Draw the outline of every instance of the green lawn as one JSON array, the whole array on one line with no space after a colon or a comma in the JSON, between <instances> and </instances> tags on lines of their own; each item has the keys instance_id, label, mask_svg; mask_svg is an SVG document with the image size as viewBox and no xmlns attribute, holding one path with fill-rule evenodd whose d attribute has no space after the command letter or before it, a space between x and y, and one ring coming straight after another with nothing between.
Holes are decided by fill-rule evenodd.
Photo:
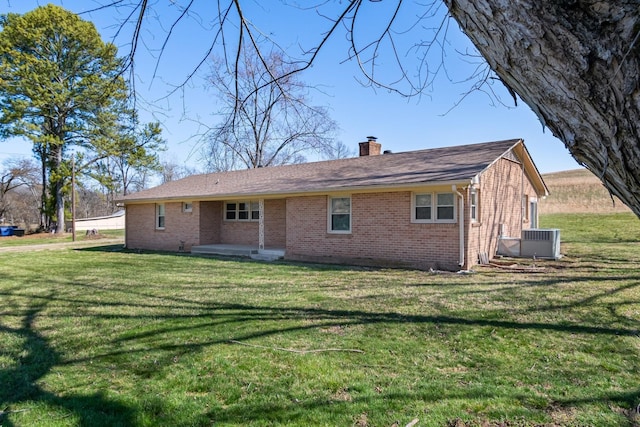
<instances>
[{"instance_id":1,"label":"green lawn","mask_svg":"<svg viewBox=\"0 0 640 427\"><path fill-rule=\"evenodd\" d=\"M633 426L631 409L640 403L640 222L630 214L619 217L593 215L577 221L575 216L557 215L542 218L541 226L562 228L564 259L552 262L512 260L499 267L481 267L473 274L462 274L244 261L158 253L128 253L116 245L90 249L0 253L0 406L2 426L177 426L244 425L405 426L417 419L418 426Z\"/></svg>"},{"instance_id":2,"label":"green lawn","mask_svg":"<svg viewBox=\"0 0 640 427\"><path fill-rule=\"evenodd\" d=\"M6 247L21 246L59 243L71 243L73 237L71 233L58 234L44 233L38 233L22 236L12 236L0 237L0 248ZM124 239L124 229L118 229L116 230L101 230L98 235L87 235L85 231L78 231L76 235L76 242L84 242L93 241L97 239Z\"/></svg>"}]
</instances>

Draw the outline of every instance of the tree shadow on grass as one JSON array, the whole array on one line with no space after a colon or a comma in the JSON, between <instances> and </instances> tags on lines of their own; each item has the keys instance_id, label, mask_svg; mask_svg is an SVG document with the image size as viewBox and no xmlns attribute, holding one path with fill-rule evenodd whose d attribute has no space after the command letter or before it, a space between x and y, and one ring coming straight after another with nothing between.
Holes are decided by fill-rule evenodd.
<instances>
[{"instance_id":1,"label":"tree shadow on grass","mask_svg":"<svg viewBox=\"0 0 640 427\"><path fill-rule=\"evenodd\" d=\"M470 401L506 399L519 401L523 404L522 408L516 409L513 415L502 411L498 421L490 422L491 416L475 414L484 420L474 420L468 425L505 426L511 425L524 426L555 426L560 424L519 423L509 424L508 419L523 420L519 411L528 407L531 403L531 395L524 392L508 393L483 390L475 388L468 390L459 389L451 390L444 390L438 387L402 392L377 392L376 394L350 395L348 401L329 398L313 398L301 400L284 398L277 402L234 405L224 408L214 408L205 415L209 423L230 423L236 425L249 424L253 422L272 424L294 424L298 425L309 423L308 413L322 407L330 407L333 415L338 417L342 415L347 416L357 414L359 410L366 411L372 407L379 407L381 402L388 406L402 405L405 400L408 404L417 400L427 403L436 403L443 400ZM577 405L602 402L634 408L640 398L640 388L631 392L607 393L587 399L573 399L550 401L542 411L553 417L553 413L561 412L563 408L569 408ZM417 413L393 425L405 425L414 417L424 422L430 417ZM621 415L629 419L633 427L634 409L621 411ZM459 413L451 413L451 419L465 414L464 408L460 408ZM579 425L572 423L566 425Z\"/></svg>"},{"instance_id":2,"label":"tree shadow on grass","mask_svg":"<svg viewBox=\"0 0 640 427\"><path fill-rule=\"evenodd\" d=\"M39 305L34 305L26 311L19 327L11 327L0 324L0 332L13 342L17 341L21 342L21 348L13 353L16 362L6 367L0 367L0 410L0 425L7 427L14 426L14 420L31 410L30 406L42 406L53 407L56 412L62 411L77 419L79 426L127 426L133 424L134 416L132 409L110 399L100 392L89 395L71 394L60 396L44 389L38 383L57 365L61 363L60 357L47 341L37 330L34 325L39 313L46 307L47 301L41 301Z\"/></svg>"},{"instance_id":3,"label":"tree shadow on grass","mask_svg":"<svg viewBox=\"0 0 640 427\"><path fill-rule=\"evenodd\" d=\"M535 330L574 334L638 337L638 322L625 326L612 327L577 322L573 324L546 322L521 322L509 320L440 315L411 315L393 312L329 309L303 306L291 307L279 307L251 304L207 302L178 296L167 298L175 306L201 312L196 314L190 313L184 317L203 319L201 323L181 326L170 325L127 335L114 343L143 340L178 332L182 329L194 332L198 330L206 331L224 324L238 324L246 322L272 322L280 320L304 319L306 323L287 326L283 325L250 331L233 336L234 341L248 342L252 340L272 336L339 325L381 324L396 323L455 325L472 327L476 326L515 330ZM199 423L215 422L239 424L248 423L303 423L306 419L305 411L328 405L335 411L350 415L358 405L358 398L348 403L320 399L300 402L285 398L280 401L272 401L263 403L251 402L214 409L200 416ZM627 392L607 392L589 399L570 399L550 402L548 413L589 403L612 403L623 408L632 408L640 402L640 390L631 390ZM211 346L231 343L231 338L217 338L186 344L167 341L155 343L154 348L172 354L187 353ZM633 289L640 284L630 283L580 300L581 304L588 306L595 303L598 299ZM391 402L394 398L400 406L404 400L411 401L417 398L409 392L407 395L363 396L361 400L366 403L366 399L385 399ZM495 395L488 393L483 399L510 398L522 401L524 407L530 399L536 400L530 395ZM143 290L129 292L142 300L158 296L148 294ZM473 400L480 397L464 394L454 398ZM118 355L118 351L113 351L96 357L107 357ZM168 314L174 320L182 315ZM154 315L156 319L163 316ZM566 308L562 304L559 309ZM123 350L130 354L131 350Z\"/></svg>"},{"instance_id":4,"label":"tree shadow on grass","mask_svg":"<svg viewBox=\"0 0 640 427\"><path fill-rule=\"evenodd\" d=\"M79 361L63 361L34 326L38 315L55 296L49 294L27 310L19 327L0 326L0 332L10 334L23 341L21 358L17 366L0 370L0 383L8 385L0 388L0 404L3 408L15 405L24 409L32 402L70 413L79 420L77 426L126 426L135 424L135 414L133 409L112 400L99 392L88 395L71 395L59 396L43 389L38 383L53 367ZM330 310L305 307L278 308L236 304L209 304L176 297L174 303L200 306L204 317L210 318L221 310L232 310L227 321L240 322L262 320L274 320L295 317L325 321L309 325L299 325L254 331L233 338L242 341L304 329L312 329L337 323L369 324L376 323L429 323L525 329L538 329L563 332L633 336L637 331L615 328L590 327L586 325L560 325L486 320L441 316L405 315L397 313L374 313L350 310ZM304 423L308 418L307 411L327 406L338 416L348 417L374 403L378 407L382 404L403 405L406 400L408 405L415 400L467 399L471 401L478 399L510 398L526 402L529 396L487 394L483 396L476 395L477 391L449 396L436 393L432 395L424 391L402 393L376 394L370 393L342 402L324 398L299 401L286 398L279 401L251 402L212 409L198 416L193 420L200 425L223 423L241 424L254 422L271 424ZM570 407L584 403L613 402L624 407L633 407L640 398L640 389L623 393L605 393L588 400L572 399L552 402L553 405ZM176 343L169 345L156 344L155 349L169 351L196 351L214 344L226 344L229 340L206 340L193 344ZM146 408L155 418L172 425L180 425L179 416L168 413L163 400L159 399ZM158 329L128 336L122 340L136 340L181 329L173 326L169 329ZM187 325L188 329L210 328L221 318L198 325ZM15 426L11 419L20 415L11 415L0 421L3 426ZM118 355L118 350L105 354L92 356L92 359Z\"/></svg>"},{"instance_id":5,"label":"tree shadow on grass","mask_svg":"<svg viewBox=\"0 0 640 427\"><path fill-rule=\"evenodd\" d=\"M336 325L394 323L476 326L517 330L535 330L579 334L637 337L639 325L631 320L625 325L609 326L587 322L559 323L550 318L548 322L524 321L479 318L474 316L405 314L400 312L381 310L334 309L302 304L298 306L274 307L264 303L253 304L227 303L187 297L179 294L159 295L149 291L146 287L126 286L117 287L110 283L105 289L94 283L73 282L74 289L83 286L88 291L84 296L62 297L58 294L31 296L36 303L26 312L20 326L12 328L0 325L0 333L10 334L23 341L23 355L18 366L0 370L0 384L7 384L14 378L10 388L0 387L0 405L25 407L32 402L68 411L80 420L78 425L134 425L134 410L108 398L100 393L58 396L41 388L37 383L56 366L73 364L88 359L62 360L45 339L33 326L39 314L50 301L64 301L78 306L98 304L92 298L98 291L126 292L127 299L100 303L101 309L125 305L139 309L131 313L131 318L142 319L146 317L161 321L152 328L130 332L112 341L113 347L100 354L91 356L90 360L148 351L117 345L142 340L152 343L153 350L165 351L170 355L197 351L209 346L229 343L230 339L241 341ZM375 400L384 399L402 406L405 400L427 399L428 395L407 392L407 394L385 394L356 397L350 402L338 402L321 398L300 402L289 400L265 403L251 402L214 409L197 417L197 422L204 425L214 422L241 424L251 422L266 424L295 423L305 419L305 411L327 405L346 414ZM571 406L592 402L615 402L631 408L640 400L640 390L633 390L626 393L603 393L588 401L578 399L556 402L552 404ZM168 414L169 404L160 397L155 397L141 411L166 425L180 425L179 414ZM276 324L272 327L258 327L228 335L212 337L205 332L216 326L247 323L276 322L280 320L305 321L291 325ZM580 299L575 303L549 305L550 309L563 310L578 304L588 306L603 298L634 289L640 283L630 283ZM162 339L162 337L182 330L203 331L201 338L187 344L182 340ZM87 314L94 318L122 316L108 311ZM203 319L196 324L177 324L171 321L181 319ZM451 399L478 399L477 395L463 393ZM503 396L487 393L484 398L505 397L520 399L516 394ZM554 280L543 280L538 283L545 286L553 285ZM543 310L545 305L541 304L529 309ZM13 426L9 421L0 420L4 425ZM443 399L448 397L438 396L433 399ZM150 310L141 313L142 307Z\"/></svg>"},{"instance_id":6,"label":"tree shadow on grass","mask_svg":"<svg viewBox=\"0 0 640 427\"><path fill-rule=\"evenodd\" d=\"M122 243L115 244L110 244L106 245L94 246L83 248L75 248L74 251L83 252L124 252L128 250L124 247Z\"/></svg>"},{"instance_id":7,"label":"tree shadow on grass","mask_svg":"<svg viewBox=\"0 0 640 427\"><path fill-rule=\"evenodd\" d=\"M234 255L204 254L193 254L189 252L177 252L169 250L129 249L120 244L114 245L94 246L83 248L76 248L75 251L82 252L118 252L126 254L147 255L158 255L177 258L191 258L233 263L242 263L267 266L278 265L289 266L312 271L369 271L392 270L402 270L407 268L403 267L347 264L310 262L280 259L272 261L255 260L246 256Z\"/></svg>"}]
</instances>

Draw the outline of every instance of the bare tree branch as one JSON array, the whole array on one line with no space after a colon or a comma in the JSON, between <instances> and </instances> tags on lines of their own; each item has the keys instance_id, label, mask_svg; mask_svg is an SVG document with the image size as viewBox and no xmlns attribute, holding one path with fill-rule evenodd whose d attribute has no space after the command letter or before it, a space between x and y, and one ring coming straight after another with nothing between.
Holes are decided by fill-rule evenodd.
<instances>
[{"instance_id":1,"label":"bare tree branch","mask_svg":"<svg viewBox=\"0 0 640 427\"><path fill-rule=\"evenodd\" d=\"M574 157L600 177L607 188L618 196L640 216L640 151L638 147L638 121L637 103L629 101L638 98L638 61L637 46L640 34L635 23L638 14L637 1L629 0L614 2L558 2L550 0L523 0L516 2L497 0L443 0L448 12L428 35L416 34L415 38L427 42L415 43L409 52L418 55L416 71L411 70L411 60L401 54L406 48L398 29L404 22L407 0L376 2L364 0L333 2L319 0L302 10L310 10L329 22L329 28L310 48L302 52L303 58L289 63L294 67L279 75L266 68L268 45L278 46L254 26L242 7L247 5L239 0L229 0L237 23L231 19L231 12L223 15L220 0L218 4L219 27L215 38L229 56L233 77L239 78L240 50L250 46L260 58L263 70L270 76L270 82L262 82L263 88L274 83L282 92L288 77L308 69L342 26L347 36L347 60L353 60L361 70L366 84L408 96L423 95L443 75L451 81L453 69L446 67L444 57L448 50L449 16L453 17L489 64L490 69L478 73L479 79L470 87L493 96L493 74L498 75L512 95L516 93L567 147ZM417 14L409 28L418 28L417 22L439 16L440 0L423 4L411 3L425 11ZM136 51L145 9L152 7L146 0L132 1L140 12L132 36L132 54ZM224 29L236 24L237 45L227 50L228 37ZM239 84L234 91L237 115L241 105L250 100L250 94L239 97L242 88ZM432 61L436 46L441 54L434 67ZM384 74L390 68L380 68L387 59L394 74ZM370 21L373 15L375 24L383 24L378 33ZM116 7L122 3L113 1Z\"/></svg>"},{"instance_id":2,"label":"bare tree branch","mask_svg":"<svg viewBox=\"0 0 640 427\"><path fill-rule=\"evenodd\" d=\"M271 76L287 74L291 67L279 53L273 53L260 59L250 44L241 52L236 78L226 72L225 60L219 58L215 61L209 81L217 94L217 98L224 101L227 106L221 111L222 121L208 132L208 143L205 156L210 168L215 169L242 164L247 168L263 167L303 160L304 154L315 153L344 152L330 149L334 143L333 134L337 125L328 116L326 109L310 105L306 97L309 87L293 77L281 78L276 85ZM265 82L272 83L265 87Z\"/></svg>"},{"instance_id":3,"label":"bare tree branch","mask_svg":"<svg viewBox=\"0 0 640 427\"><path fill-rule=\"evenodd\" d=\"M170 39L174 32L174 30L186 15L192 6L195 0L190 0L186 7L185 7L180 15L172 24L169 30L166 35L165 39L160 50L160 53L157 60L153 71L152 78L156 78L158 68L164 52L167 45Z\"/></svg>"}]
</instances>

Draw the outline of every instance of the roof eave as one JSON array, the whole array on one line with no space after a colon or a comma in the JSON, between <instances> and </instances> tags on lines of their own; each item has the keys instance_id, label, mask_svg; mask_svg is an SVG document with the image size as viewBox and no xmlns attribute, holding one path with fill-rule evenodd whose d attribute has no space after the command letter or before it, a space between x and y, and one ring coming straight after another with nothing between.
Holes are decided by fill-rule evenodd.
<instances>
[{"instance_id":1,"label":"roof eave","mask_svg":"<svg viewBox=\"0 0 640 427\"><path fill-rule=\"evenodd\" d=\"M482 171L477 174L475 178L480 176L502 158L511 150L516 150L517 154L522 158L525 171L531 180L538 196L539 197L545 197L549 195L549 190L525 145L523 139L518 139L510 148L492 162Z\"/></svg>"},{"instance_id":2,"label":"roof eave","mask_svg":"<svg viewBox=\"0 0 640 427\"><path fill-rule=\"evenodd\" d=\"M549 195L549 190L531 156L523 141L521 140L522 144L517 145L512 148L518 149L518 153L525 159L524 165L525 171L531 180L534 187L539 197L545 197Z\"/></svg>"},{"instance_id":3,"label":"roof eave","mask_svg":"<svg viewBox=\"0 0 640 427\"><path fill-rule=\"evenodd\" d=\"M472 184L472 178L464 179L424 182L406 184L408 183L389 185L359 186L343 187L330 187L305 191L283 192L228 193L220 194L206 194L187 196L180 196L149 198L132 199L120 200L125 204L136 204L161 202L206 201L227 200L243 198L253 199L260 198L269 199L302 196L324 195L328 194L363 193L394 191L400 191L405 190L410 191L421 188L430 187L450 187L454 185L463 187Z\"/></svg>"}]
</instances>

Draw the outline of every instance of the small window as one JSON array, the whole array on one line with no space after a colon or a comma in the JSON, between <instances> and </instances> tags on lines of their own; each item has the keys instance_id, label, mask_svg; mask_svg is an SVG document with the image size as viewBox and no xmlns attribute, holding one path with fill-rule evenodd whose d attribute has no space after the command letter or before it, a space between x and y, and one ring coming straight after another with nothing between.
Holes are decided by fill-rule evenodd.
<instances>
[{"instance_id":1,"label":"small window","mask_svg":"<svg viewBox=\"0 0 640 427\"><path fill-rule=\"evenodd\" d=\"M183 212L186 213L191 213L192 211L192 203L188 202L184 202L186 203L183 203Z\"/></svg>"},{"instance_id":2,"label":"small window","mask_svg":"<svg viewBox=\"0 0 640 427\"><path fill-rule=\"evenodd\" d=\"M432 221L432 194L416 194L414 201L415 205L414 210L414 220L419 221Z\"/></svg>"},{"instance_id":3,"label":"small window","mask_svg":"<svg viewBox=\"0 0 640 427\"><path fill-rule=\"evenodd\" d=\"M249 203L247 202L242 202L238 203L238 220L245 220L245 221L249 219Z\"/></svg>"},{"instance_id":4,"label":"small window","mask_svg":"<svg viewBox=\"0 0 640 427\"><path fill-rule=\"evenodd\" d=\"M477 190L473 189L472 189L470 193L470 209L471 221L475 222L478 221L478 195Z\"/></svg>"},{"instance_id":5,"label":"small window","mask_svg":"<svg viewBox=\"0 0 640 427\"><path fill-rule=\"evenodd\" d=\"M228 220L236 220L237 218L236 212L237 208L237 207L236 203L226 203L226 210L225 219Z\"/></svg>"},{"instance_id":6,"label":"small window","mask_svg":"<svg viewBox=\"0 0 640 427\"><path fill-rule=\"evenodd\" d=\"M351 197L329 197L329 231L333 233L351 233Z\"/></svg>"},{"instance_id":7,"label":"small window","mask_svg":"<svg viewBox=\"0 0 640 427\"><path fill-rule=\"evenodd\" d=\"M251 220L255 220L255 221L259 220L259 203L257 202L250 202L251 216Z\"/></svg>"},{"instance_id":8,"label":"small window","mask_svg":"<svg viewBox=\"0 0 640 427\"><path fill-rule=\"evenodd\" d=\"M165 205L163 204L157 204L156 207L156 228L159 229L164 229L165 227Z\"/></svg>"},{"instance_id":9,"label":"small window","mask_svg":"<svg viewBox=\"0 0 640 427\"><path fill-rule=\"evenodd\" d=\"M530 219L531 221L530 228L538 228L538 204L537 199L531 199L530 202Z\"/></svg>"},{"instance_id":10,"label":"small window","mask_svg":"<svg viewBox=\"0 0 640 427\"><path fill-rule=\"evenodd\" d=\"M259 203L256 201L242 201L240 202L227 202L225 205L225 220L230 221L259 221Z\"/></svg>"},{"instance_id":11,"label":"small window","mask_svg":"<svg viewBox=\"0 0 640 427\"><path fill-rule=\"evenodd\" d=\"M438 193L437 196L437 220L442 221L451 221L455 220L455 198L453 193Z\"/></svg>"},{"instance_id":12,"label":"small window","mask_svg":"<svg viewBox=\"0 0 640 427\"><path fill-rule=\"evenodd\" d=\"M528 221L529 217L529 199L528 195L524 195L522 198L522 214L523 222L524 222Z\"/></svg>"}]
</instances>

